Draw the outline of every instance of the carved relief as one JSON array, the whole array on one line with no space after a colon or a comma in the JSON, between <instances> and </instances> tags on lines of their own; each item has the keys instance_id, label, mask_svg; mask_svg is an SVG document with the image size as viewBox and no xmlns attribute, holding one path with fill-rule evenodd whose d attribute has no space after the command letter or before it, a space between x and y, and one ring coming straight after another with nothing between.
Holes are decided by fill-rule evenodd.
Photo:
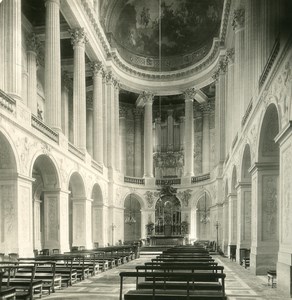
<instances>
[{"instance_id":1,"label":"carved relief","mask_svg":"<svg viewBox=\"0 0 292 300\"><path fill-rule=\"evenodd\" d=\"M233 29L235 30L244 26L245 20L245 10L243 8L239 8L239 9L234 10L232 24Z\"/></svg>"},{"instance_id":2,"label":"carved relief","mask_svg":"<svg viewBox=\"0 0 292 300\"><path fill-rule=\"evenodd\" d=\"M147 205L148 208L152 208L154 203L157 197L158 199L159 195L159 192L156 192L146 191L145 194L144 193L146 199Z\"/></svg>"},{"instance_id":3,"label":"carved relief","mask_svg":"<svg viewBox=\"0 0 292 300\"><path fill-rule=\"evenodd\" d=\"M27 137L25 137L21 138L19 136L15 144L18 151L20 155L21 162L21 166L22 172L27 172L31 160L30 157L30 153L32 150L34 151L37 145L37 141L32 141Z\"/></svg>"},{"instance_id":4,"label":"carved relief","mask_svg":"<svg viewBox=\"0 0 292 300\"><path fill-rule=\"evenodd\" d=\"M47 197L46 200L48 203L48 240L56 240L58 235L58 216L57 203L57 199L52 197Z\"/></svg>"},{"instance_id":5,"label":"carved relief","mask_svg":"<svg viewBox=\"0 0 292 300\"><path fill-rule=\"evenodd\" d=\"M191 195L192 191L193 190L189 189L187 190L178 192L177 195L177 196L181 201L183 205L183 206L188 207L189 205L189 200L191 199L192 193Z\"/></svg>"},{"instance_id":6,"label":"carved relief","mask_svg":"<svg viewBox=\"0 0 292 300\"><path fill-rule=\"evenodd\" d=\"M73 46L73 47L86 44L88 41L88 39L85 32L84 28L77 28L73 29L69 29L68 31L71 36L71 43Z\"/></svg>"}]
</instances>

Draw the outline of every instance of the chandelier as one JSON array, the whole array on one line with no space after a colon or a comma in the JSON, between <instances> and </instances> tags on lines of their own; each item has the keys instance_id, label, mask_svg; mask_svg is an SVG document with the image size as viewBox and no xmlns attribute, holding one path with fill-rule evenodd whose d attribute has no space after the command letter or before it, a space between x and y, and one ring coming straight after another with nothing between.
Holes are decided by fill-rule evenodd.
<instances>
[{"instance_id":1,"label":"chandelier","mask_svg":"<svg viewBox=\"0 0 292 300\"><path fill-rule=\"evenodd\" d=\"M130 196L130 206L129 213L125 218L125 223L131 225L135 223L136 223L136 219L134 217L132 213L132 204L131 193Z\"/></svg>"},{"instance_id":2,"label":"chandelier","mask_svg":"<svg viewBox=\"0 0 292 300\"><path fill-rule=\"evenodd\" d=\"M201 220L200 221L201 223L206 224L210 221L209 215L206 205L206 191L204 194L204 209Z\"/></svg>"}]
</instances>

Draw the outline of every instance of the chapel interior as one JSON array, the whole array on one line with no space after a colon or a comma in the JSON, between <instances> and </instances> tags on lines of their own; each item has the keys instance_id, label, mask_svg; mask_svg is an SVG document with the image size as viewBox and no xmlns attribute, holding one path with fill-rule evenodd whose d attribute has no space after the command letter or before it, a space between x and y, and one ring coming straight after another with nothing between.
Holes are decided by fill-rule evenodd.
<instances>
[{"instance_id":1,"label":"chapel interior","mask_svg":"<svg viewBox=\"0 0 292 300\"><path fill-rule=\"evenodd\" d=\"M292 19L292 0L22 0L0 0L0 299L34 299L48 289L47 299L247 299L290 299L292 295ZM123 271L149 261L159 255L175 255L176 259L196 253L212 256L219 265L224 266L225 288L223 295L195 296L190 292L189 298L162 295L158 284L153 283L161 298L134 289L135 278ZM58 270L58 264L70 261L77 268L76 283L66 277L59 281L47 274L42 287L33 287L39 268L46 274L48 266L38 264L37 258L43 255ZM11 285L5 276L13 270L19 272L24 258L31 259L25 270L33 269L26 289ZM84 259L90 266L93 277L85 276ZM96 270L91 258L99 260L104 259ZM77 263L83 261L82 273L79 279ZM83 280L92 280L82 291ZM119 280L125 276L123 292ZM180 292L190 291L186 284Z\"/></svg>"}]
</instances>

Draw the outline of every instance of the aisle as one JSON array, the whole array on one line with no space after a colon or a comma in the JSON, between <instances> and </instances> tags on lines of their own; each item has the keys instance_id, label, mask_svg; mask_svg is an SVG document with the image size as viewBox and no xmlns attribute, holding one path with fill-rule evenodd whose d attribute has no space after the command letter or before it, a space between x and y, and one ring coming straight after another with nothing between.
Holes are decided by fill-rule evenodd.
<instances>
[{"instance_id":1,"label":"aisle","mask_svg":"<svg viewBox=\"0 0 292 300\"><path fill-rule=\"evenodd\" d=\"M101 300L119 300L119 287L120 281L119 272L124 271L135 270L135 265L140 265L154 257L155 256L142 256L141 258L137 259L113 269L75 284L71 287L58 290L53 295L44 298L57 300L68 299L78 300L76 299ZM291 300L291 299L283 296L277 288L272 288L267 285L267 280L266 276L255 276L250 274L250 272L242 267L226 258L214 256L219 264L224 266L224 270L226 274L226 294L228 300ZM135 288L135 281L134 277L129 279L125 279L123 287L124 292Z\"/></svg>"}]
</instances>

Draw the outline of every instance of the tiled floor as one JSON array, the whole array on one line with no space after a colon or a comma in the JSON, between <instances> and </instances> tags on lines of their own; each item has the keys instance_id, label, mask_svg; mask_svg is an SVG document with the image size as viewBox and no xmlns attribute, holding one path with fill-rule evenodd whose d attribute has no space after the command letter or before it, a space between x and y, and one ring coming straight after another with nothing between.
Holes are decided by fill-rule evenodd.
<instances>
[{"instance_id":1,"label":"tiled floor","mask_svg":"<svg viewBox=\"0 0 292 300\"><path fill-rule=\"evenodd\" d=\"M291 299L283 296L277 288L271 288L268 284L266 276L255 276L250 274L250 272L242 267L226 258L218 257L218 261L220 265L224 265L226 276L226 292L228 300L286 300ZM71 287L60 290L45 299L52 299L56 300L61 299L69 299L76 300L80 299L111 300L119 300L119 271L125 271L134 270L135 266L141 264L151 259L152 257L143 256L139 259L132 261L127 264L100 274L96 276L75 284ZM124 292L135 288L135 279L125 279L123 287L124 287Z\"/></svg>"}]
</instances>

